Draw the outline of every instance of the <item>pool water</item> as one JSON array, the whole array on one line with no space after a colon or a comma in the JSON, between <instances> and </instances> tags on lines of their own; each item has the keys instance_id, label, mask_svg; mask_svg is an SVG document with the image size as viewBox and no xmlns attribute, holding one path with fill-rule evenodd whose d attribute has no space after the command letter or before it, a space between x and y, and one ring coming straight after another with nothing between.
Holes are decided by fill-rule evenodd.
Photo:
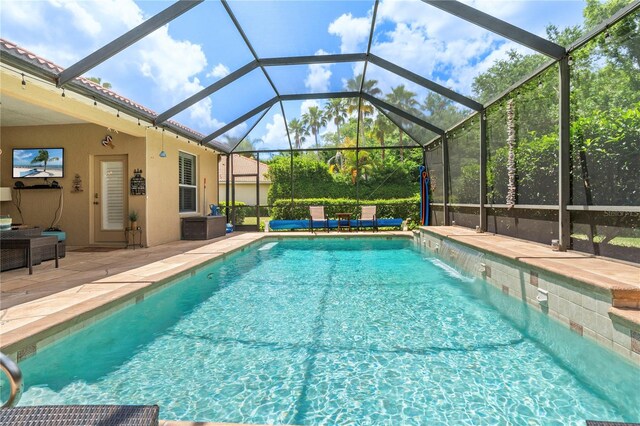
<instances>
[{"instance_id":1,"label":"pool water","mask_svg":"<svg viewBox=\"0 0 640 426\"><path fill-rule=\"evenodd\" d=\"M164 419L257 423L322 424L470 424L584 424L584 419L640 421L640 397L636 391L640 371L618 356L591 343L481 281L466 278L418 250L408 240L284 240L236 254L126 309L54 344L21 363L27 384L20 405L49 404L159 404Z\"/></svg>"}]
</instances>

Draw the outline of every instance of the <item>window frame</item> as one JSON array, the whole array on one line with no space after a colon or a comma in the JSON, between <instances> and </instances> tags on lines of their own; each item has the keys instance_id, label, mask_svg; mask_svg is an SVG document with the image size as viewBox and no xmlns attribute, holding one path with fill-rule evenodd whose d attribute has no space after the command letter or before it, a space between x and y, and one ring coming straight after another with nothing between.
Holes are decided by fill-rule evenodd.
<instances>
[{"instance_id":1,"label":"window frame","mask_svg":"<svg viewBox=\"0 0 640 426\"><path fill-rule=\"evenodd\" d=\"M190 152L179 150L178 153L178 162L179 160L178 169L178 186L179 190L178 197L178 206L179 214L190 215L188 214L198 213L198 173L199 169L198 160L198 156ZM182 160L183 158L187 158L186 156L192 157L193 161L192 163L193 173L192 173L194 184L186 184L181 182L181 173L180 172ZM181 188L193 188L195 193L194 196L194 210L183 210L182 202L180 195Z\"/></svg>"}]
</instances>

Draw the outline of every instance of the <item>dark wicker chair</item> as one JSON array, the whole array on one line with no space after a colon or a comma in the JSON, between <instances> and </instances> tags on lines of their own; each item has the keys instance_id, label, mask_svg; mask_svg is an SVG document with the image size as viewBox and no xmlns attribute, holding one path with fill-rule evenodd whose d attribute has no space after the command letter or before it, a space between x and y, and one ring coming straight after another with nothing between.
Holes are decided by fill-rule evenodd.
<instances>
[{"instance_id":1,"label":"dark wicker chair","mask_svg":"<svg viewBox=\"0 0 640 426\"><path fill-rule=\"evenodd\" d=\"M15 249L2 249L0 252L0 271L2 271L19 268L27 267L27 258L25 250ZM16 239L33 236L42 236L42 229L38 227L33 228L6 230L0 231L0 238L5 239ZM52 247L34 249L32 255L33 261L33 265L37 265L44 261L54 259L56 250ZM65 257L66 252L66 245L65 241L58 241L59 258Z\"/></svg>"}]
</instances>

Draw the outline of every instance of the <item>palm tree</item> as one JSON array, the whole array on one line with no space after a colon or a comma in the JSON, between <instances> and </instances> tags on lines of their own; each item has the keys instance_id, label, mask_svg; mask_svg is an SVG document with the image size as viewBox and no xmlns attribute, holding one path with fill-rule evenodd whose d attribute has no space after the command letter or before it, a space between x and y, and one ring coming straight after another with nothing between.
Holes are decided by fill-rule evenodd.
<instances>
[{"instance_id":1,"label":"palm tree","mask_svg":"<svg viewBox=\"0 0 640 426\"><path fill-rule=\"evenodd\" d=\"M415 113L418 103L415 98L416 93L407 90L403 84L391 89L393 90L386 96L387 101L391 104L409 113ZM400 158L402 162L404 158L403 139L403 129L399 127Z\"/></svg>"},{"instance_id":2,"label":"palm tree","mask_svg":"<svg viewBox=\"0 0 640 426\"><path fill-rule=\"evenodd\" d=\"M42 171L46 172L47 164L50 161L60 160L60 158L58 157L50 157L49 154L48 150L44 149L39 149L38 154L38 155L31 160L31 164L38 163L44 163L44 170Z\"/></svg>"},{"instance_id":3,"label":"palm tree","mask_svg":"<svg viewBox=\"0 0 640 426\"><path fill-rule=\"evenodd\" d=\"M102 82L102 79L99 77L89 77L87 79L101 86L106 89L111 89L112 87L111 83L104 81L106 82Z\"/></svg>"},{"instance_id":4,"label":"palm tree","mask_svg":"<svg viewBox=\"0 0 640 426\"><path fill-rule=\"evenodd\" d=\"M327 119L318 106L313 106L308 109L308 111L302 116L302 120L305 125L311 132L314 135L316 148L319 148L318 138L318 134L321 128L327 125Z\"/></svg>"},{"instance_id":5,"label":"palm tree","mask_svg":"<svg viewBox=\"0 0 640 426\"><path fill-rule=\"evenodd\" d=\"M295 149L301 149L302 143L306 140L305 136L309 135L309 130L302 121L296 118L290 121L288 125L289 130L293 136L295 141L294 146L295 144Z\"/></svg>"},{"instance_id":6,"label":"palm tree","mask_svg":"<svg viewBox=\"0 0 640 426\"><path fill-rule=\"evenodd\" d=\"M340 135L340 125L344 123L347 117L347 106L344 99L339 99L335 98L331 99L326 103L323 111L327 120L333 120L333 121L337 128L338 142L342 141L341 140Z\"/></svg>"},{"instance_id":7,"label":"palm tree","mask_svg":"<svg viewBox=\"0 0 640 426\"><path fill-rule=\"evenodd\" d=\"M240 155L251 158L255 158L256 144L263 143L263 139L257 138L252 140L247 137L238 144L233 152L246 151Z\"/></svg>"},{"instance_id":8,"label":"palm tree","mask_svg":"<svg viewBox=\"0 0 640 426\"><path fill-rule=\"evenodd\" d=\"M384 163L385 156L385 136L393 131L395 127L391 121L383 114L378 114L378 115L374 123L374 126L372 130L373 137L379 142L382 148L381 154L381 158Z\"/></svg>"},{"instance_id":9,"label":"palm tree","mask_svg":"<svg viewBox=\"0 0 640 426\"><path fill-rule=\"evenodd\" d=\"M360 98L349 98L347 112L350 114L357 110L357 115L360 126L361 133L360 138L364 141L364 134L363 117L370 115L374 112L373 106L364 100L360 100ZM363 92L375 96L383 92L377 87L377 80L365 80L364 84L362 84L363 74L360 74L346 82L346 87L348 91L359 92L361 85Z\"/></svg>"}]
</instances>

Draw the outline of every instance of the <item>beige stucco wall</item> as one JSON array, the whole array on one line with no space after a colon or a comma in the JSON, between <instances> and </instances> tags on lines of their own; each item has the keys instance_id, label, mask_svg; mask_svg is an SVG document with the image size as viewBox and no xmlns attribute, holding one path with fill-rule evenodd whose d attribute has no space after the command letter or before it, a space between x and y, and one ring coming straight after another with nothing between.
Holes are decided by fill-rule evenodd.
<instances>
[{"instance_id":1,"label":"beige stucco wall","mask_svg":"<svg viewBox=\"0 0 640 426\"><path fill-rule=\"evenodd\" d=\"M8 96L48 110L58 112L89 123L0 128L0 147L4 153L0 156L0 185L13 187L16 180L11 177L12 148L64 147L64 178L56 179L63 188L64 208L58 226L66 232L68 245L85 245L93 243L93 190L92 172L94 156L126 154L128 159L127 181L133 176L133 169L142 169L147 185L147 196L128 196L128 209L139 212L138 225L143 227L143 243L149 246L180 240L180 217L178 205L178 149L197 156L198 192L198 214L207 213L203 203L217 203L217 177L218 155L209 148L205 148L167 131L164 138L166 158L158 157L162 144L162 132L125 114L103 105L94 106L92 100L68 91L63 99L60 90L51 85L27 78L28 84L23 88L20 75L1 69L0 74L0 93L4 99ZM21 191L24 222L46 228L50 226L58 205L59 192L52 190ZM13 217L15 222L19 222L19 214L11 202L3 202L0 211ZM73 178L77 172L81 176L84 192L71 193ZM102 147L101 142L107 134L112 136L115 148ZM26 184L44 183L42 179L21 180ZM208 183L205 196L204 181L205 177Z\"/></svg>"},{"instance_id":2,"label":"beige stucco wall","mask_svg":"<svg viewBox=\"0 0 640 426\"><path fill-rule=\"evenodd\" d=\"M154 231L148 235L150 246L180 239L180 218L186 216L209 214L208 205L217 202L217 193L215 185L218 171L218 155L209 148L205 148L193 142L188 143L184 138L175 139L175 135L165 133L164 140L164 150L167 154L165 158L158 157L162 147L162 131L150 128L147 133L147 168L149 172L147 178L148 203L147 207L148 227ZM197 190L197 213L188 213L180 214L178 202L179 190L178 184L179 174L178 154L179 150L196 156L198 189ZM207 183L206 191L204 187L205 178Z\"/></svg>"},{"instance_id":3,"label":"beige stucco wall","mask_svg":"<svg viewBox=\"0 0 640 426\"><path fill-rule=\"evenodd\" d=\"M64 177L55 179L62 187L63 207L58 227L67 232L67 245L87 245L93 243L94 208L92 197L94 193L93 164L95 156L104 155L127 155L127 179L133 176L133 170L137 168L145 170L145 143L143 138L108 131L104 127L92 124L69 124L65 125L17 127L5 127L1 129L2 150L1 163L2 167L1 176L2 186L13 187L18 180L26 185L43 184L44 179L12 179L12 148L64 148ZM23 223L47 228L52 224L59 201L60 192L56 190L24 190L20 192ZM145 201L143 196L129 196L127 209L139 211L139 224L145 227ZM20 216L14 204L5 202L1 208L10 214L15 222L20 222ZM76 173L81 176L83 188L83 192L72 193L72 182ZM115 148L103 147L101 142L108 133L112 136ZM14 190L13 197L19 196Z\"/></svg>"},{"instance_id":4,"label":"beige stucco wall","mask_svg":"<svg viewBox=\"0 0 640 426\"><path fill-rule=\"evenodd\" d=\"M235 200L243 202L248 205L256 205L256 193L255 182L245 183L236 182L235 189ZM260 183L260 205L267 205L268 194L270 183ZM226 183L219 183L219 194L221 202L226 201ZM231 192L229 197L232 198Z\"/></svg>"}]
</instances>

